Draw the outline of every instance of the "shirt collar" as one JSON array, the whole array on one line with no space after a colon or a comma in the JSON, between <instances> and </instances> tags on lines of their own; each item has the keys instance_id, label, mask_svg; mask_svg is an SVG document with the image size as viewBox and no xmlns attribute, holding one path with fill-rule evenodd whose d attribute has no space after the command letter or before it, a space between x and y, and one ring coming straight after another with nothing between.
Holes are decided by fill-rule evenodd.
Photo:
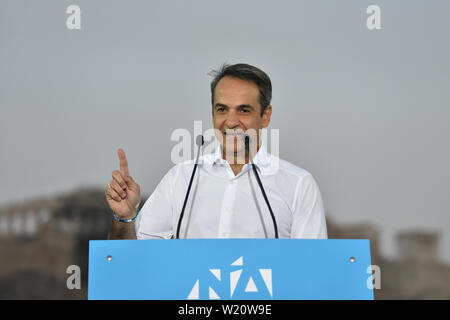
<instances>
[{"instance_id":1,"label":"shirt collar","mask_svg":"<svg viewBox=\"0 0 450 320\"><path fill-rule=\"evenodd\" d=\"M253 162L261 173L266 169L268 169L271 165L271 155L267 151L267 149L264 143L261 143L260 147L253 159ZM216 141L217 145L213 153L211 153L203 157L203 163L207 164L212 166L216 164L223 164L227 163L225 159L223 159L222 154L222 148L220 144Z\"/></svg>"}]
</instances>

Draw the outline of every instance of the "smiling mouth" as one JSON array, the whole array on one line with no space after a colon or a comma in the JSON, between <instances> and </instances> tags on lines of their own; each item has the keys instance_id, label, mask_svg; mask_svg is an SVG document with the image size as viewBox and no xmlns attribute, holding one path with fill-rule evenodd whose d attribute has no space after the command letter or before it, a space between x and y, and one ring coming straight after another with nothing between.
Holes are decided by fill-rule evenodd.
<instances>
[{"instance_id":1,"label":"smiling mouth","mask_svg":"<svg viewBox=\"0 0 450 320\"><path fill-rule=\"evenodd\" d=\"M223 132L223 136L224 135L228 137L243 137L244 135L244 133L240 132Z\"/></svg>"}]
</instances>

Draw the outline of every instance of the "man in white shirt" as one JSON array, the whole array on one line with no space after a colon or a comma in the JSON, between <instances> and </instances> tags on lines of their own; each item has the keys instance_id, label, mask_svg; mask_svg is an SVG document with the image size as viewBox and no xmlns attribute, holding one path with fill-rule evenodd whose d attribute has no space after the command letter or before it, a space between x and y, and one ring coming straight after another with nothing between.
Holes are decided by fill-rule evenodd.
<instances>
[{"instance_id":1,"label":"man in white shirt","mask_svg":"<svg viewBox=\"0 0 450 320\"><path fill-rule=\"evenodd\" d=\"M245 64L223 65L222 69L215 72L211 87L213 125L219 143L214 153L200 157L180 229L180 238L274 238L277 230L279 238L327 238L325 215L319 188L311 174L305 170L278 158L268 153L265 145L261 143L260 131L269 125L272 112L271 100L272 90L270 79L261 69ZM125 153L119 148L120 170L113 171L112 179L105 194L108 203L115 216L108 237L110 239L167 239L175 236L189 182L195 162L191 160L176 165L166 174L138 213L137 208L140 201L140 187L130 176ZM252 157L274 215L273 219L264 198L255 174L250 163ZM242 133L251 135L251 147L246 149Z\"/></svg>"}]
</instances>

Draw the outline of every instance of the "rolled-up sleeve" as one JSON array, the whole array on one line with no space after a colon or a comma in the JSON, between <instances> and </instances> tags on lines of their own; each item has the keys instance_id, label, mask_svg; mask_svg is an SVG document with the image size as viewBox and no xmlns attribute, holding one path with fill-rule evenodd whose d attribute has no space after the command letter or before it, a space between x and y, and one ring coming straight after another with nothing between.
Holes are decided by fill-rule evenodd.
<instances>
[{"instance_id":1,"label":"rolled-up sleeve","mask_svg":"<svg viewBox=\"0 0 450 320\"><path fill-rule=\"evenodd\" d=\"M326 221L323 203L318 185L312 175L308 174L300 179L297 185L295 195L293 209L293 220L291 230L291 238L325 239L327 239L327 232Z\"/></svg>"},{"instance_id":2,"label":"rolled-up sleeve","mask_svg":"<svg viewBox=\"0 0 450 320\"><path fill-rule=\"evenodd\" d=\"M136 235L137 239L162 239L169 238L173 235L172 220L173 214L172 201L173 187L172 187L175 168L172 168L163 178L143 206L139 216L135 224Z\"/></svg>"}]
</instances>

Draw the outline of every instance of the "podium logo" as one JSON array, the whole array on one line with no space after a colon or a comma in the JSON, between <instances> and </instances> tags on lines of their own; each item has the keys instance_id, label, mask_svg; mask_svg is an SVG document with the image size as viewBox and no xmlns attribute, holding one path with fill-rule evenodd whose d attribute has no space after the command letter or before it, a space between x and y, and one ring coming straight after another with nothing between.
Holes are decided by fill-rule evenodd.
<instances>
[{"instance_id":1,"label":"podium logo","mask_svg":"<svg viewBox=\"0 0 450 320\"><path fill-rule=\"evenodd\" d=\"M267 291L273 299L272 276L272 269L258 269L260 275L266 287L258 288L255 283L251 275L246 283L245 292L260 292L260 290L267 290ZM230 286L229 289L230 294L229 298L232 298L235 292L237 286L241 277L243 269L242 268L235 271L230 272L229 275ZM199 299L200 279L197 279L190 292L187 299ZM222 269L209 269L210 273L219 281L222 281ZM209 299L222 299L211 286L209 286ZM243 266L243 256L241 256L230 265L232 266Z\"/></svg>"}]
</instances>

